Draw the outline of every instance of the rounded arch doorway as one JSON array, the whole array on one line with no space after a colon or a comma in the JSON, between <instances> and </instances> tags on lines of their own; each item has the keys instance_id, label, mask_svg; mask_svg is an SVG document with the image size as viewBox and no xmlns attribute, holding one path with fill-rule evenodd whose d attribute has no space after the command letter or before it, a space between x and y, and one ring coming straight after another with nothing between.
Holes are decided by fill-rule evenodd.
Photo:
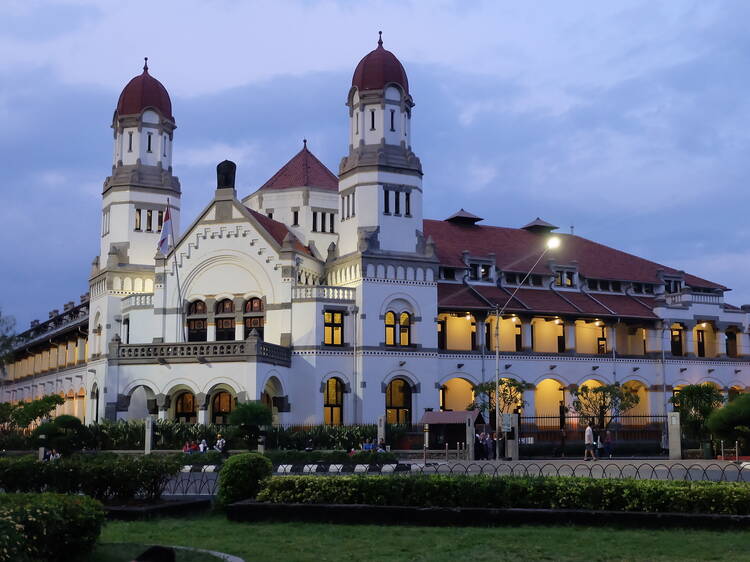
<instances>
[{"instance_id":1,"label":"rounded arch doorway","mask_svg":"<svg viewBox=\"0 0 750 562\"><path fill-rule=\"evenodd\" d=\"M402 378L395 378L389 382L386 388L386 422L393 424L411 424L412 420L412 391L410 383Z\"/></svg>"}]
</instances>

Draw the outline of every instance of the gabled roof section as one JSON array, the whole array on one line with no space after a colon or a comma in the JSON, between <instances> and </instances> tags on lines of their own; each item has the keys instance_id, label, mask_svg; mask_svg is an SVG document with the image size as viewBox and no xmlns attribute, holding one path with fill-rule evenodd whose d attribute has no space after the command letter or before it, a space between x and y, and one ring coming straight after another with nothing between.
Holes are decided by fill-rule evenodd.
<instances>
[{"instance_id":1,"label":"gabled roof section","mask_svg":"<svg viewBox=\"0 0 750 562\"><path fill-rule=\"evenodd\" d=\"M494 252L497 267L504 271L525 273L529 271L545 248L546 236L529 230L479 225L469 225L437 220L424 220L424 235L433 237L439 262L444 266L463 268L462 252L467 251L472 257L485 257ZM551 252L534 268L533 273L551 275L550 260L560 265L576 264L578 271L587 278L640 282L657 284L661 282L659 274L683 276L683 272L592 241L575 235L555 233L561 240L560 247ZM685 273L684 280L687 286L726 290L725 286Z\"/></svg>"},{"instance_id":2,"label":"gabled roof section","mask_svg":"<svg viewBox=\"0 0 750 562\"><path fill-rule=\"evenodd\" d=\"M250 214L272 237L279 245L283 245L285 240L289 235L294 240L293 245L295 250L311 256L313 255L309 248L303 245L289 229L285 224L270 218L245 206L245 208Z\"/></svg>"},{"instance_id":3,"label":"gabled roof section","mask_svg":"<svg viewBox=\"0 0 750 562\"><path fill-rule=\"evenodd\" d=\"M267 181L258 191L269 190L279 190L302 187L312 187L334 191L338 191L338 179L323 163L308 150L305 139L303 148Z\"/></svg>"}]
</instances>

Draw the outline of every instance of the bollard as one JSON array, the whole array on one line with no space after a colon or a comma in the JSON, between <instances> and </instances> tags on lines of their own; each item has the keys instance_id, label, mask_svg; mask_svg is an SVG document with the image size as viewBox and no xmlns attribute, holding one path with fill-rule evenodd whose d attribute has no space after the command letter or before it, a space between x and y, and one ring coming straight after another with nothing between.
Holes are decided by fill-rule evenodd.
<instances>
[{"instance_id":1,"label":"bollard","mask_svg":"<svg viewBox=\"0 0 750 562\"><path fill-rule=\"evenodd\" d=\"M739 463L739 448L738 441L736 441L735 444L735 450L736 462Z\"/></svg>"},{"instance_id":2,"label":"bollard","mask_svg":"<svg viewBox=\"0 0 750 562\"><path fill-rule=\"evenodd\" d=\"M445 448L445 457L446 463L448 460L449 450L449 446L447 442L446 441Z\"/></svg>"},{"instance_id":3,"label":"bollard","mask_svg":"<svg viewBox=\"0 0 750 562\"><path fill-rule=\"evenodd\" d=\"M722 460L726 460L726 458L724 448L724 441L722 440L721 439L720 444Z\"/></svg>"}]
</instances>

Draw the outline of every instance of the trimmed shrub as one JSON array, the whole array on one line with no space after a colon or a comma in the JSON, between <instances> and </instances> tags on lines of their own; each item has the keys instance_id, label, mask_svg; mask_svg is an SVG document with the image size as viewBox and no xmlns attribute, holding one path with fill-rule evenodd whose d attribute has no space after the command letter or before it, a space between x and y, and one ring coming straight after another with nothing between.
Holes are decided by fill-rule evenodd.
<instances>
[{"instance_id":1,"label":"trimmed shrub","mask_svg":"<svg viewBox=\"0 0 750 562\"><path fill-rule=\"evenodd\" d=\"M7 543L10 552L16 551L16 555L1 558L5 560L36 560L55 561L83 559L92 549L100 533L104 518L104 510L99 502L84 496L74 496L47 493L43 494L3 494L0 498L0 521L9 521L22 536L21 544L12 534L6 538L0 531L0 545L5 547ZM4 523L0 530L9 526Z\"/></svg>"},{"instance_id":2,"label":"trimmed shrub","mask_svg":"<svg viewBox=\"0 0 750 562\"><path fill-rule=\"evenodd\" d=\"M377 465L397 463L397 458L395 454L388 452L379 453L375 452L365 451L358 452L351 456L345 451L269 451L264 454L271 460L274 465L287 464L310 464L323 463L346 464L375 464Z\"/></svg>"},{"instance_id":3,"label":"trimmed shrub","mask_svg":"<svg viewBox=\"0 0 750 562\"><path fill-rule=\"evenodd\" d=\"M25 541L23 533L24 531L23 525L12 518L9 515L3 514L0 509L0 560L28 560L25 551Z\"/></svg>"},{"instance_id":4,"label":"trimmed shrub","mask_svg":"<svg viewBox=\"0 0 750 562\"><path fill-rule=\"evenodd\" d=\"M112 501L127 502L138 496L150 501L159 499L169 479L178 473L182 465L177 455L163 456L122 456L109 454L89 456L75 456L54 461L40 462L31 457L23 457L16 459L0 459L0 488L7 492L20 492L47 491L71 494L82 493L103 501Z\"/></svg>"},{"instance_id":5,"label":"trimmed shrub","mask_svg":"<svg viewBox=\"0 0 750 562\"><path fill-rule=\"evenodd\" d=\"M262 486L272 473L272 465L269 459L258 453L246 453L230 457L222 466L219 476L218 498L221 503L227 504L242 500L255 498Z\"/></svg>"},{"instance_id":6,"label":"trimmed shrub","mask_svg":"<svg viewBox=\"0 0 750 562\"><path fill-rule=\"evenodd\" d=\"M258 501L277 503L362 504L395 506L570 509L657 512L743 514L750 514L750 487L747 483L672 481L559 477L513 477L427 475L423 476L392 476L387 478L367 476L288 476L271 478L257 497Z\"/></svg>"}]
</instances>

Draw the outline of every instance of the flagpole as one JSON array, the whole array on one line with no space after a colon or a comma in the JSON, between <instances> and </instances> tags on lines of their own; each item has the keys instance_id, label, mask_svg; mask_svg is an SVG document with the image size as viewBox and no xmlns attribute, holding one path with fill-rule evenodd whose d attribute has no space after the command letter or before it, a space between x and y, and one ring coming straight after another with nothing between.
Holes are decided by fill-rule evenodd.
<instances>
[{"instance_id":1,"label":"flagpole","mask_svg":"<svg viewBox=\"0 0 750 562\"><path fill-rule=\"evenodd\" d=\"M182 336L182 342L188 340L185 336L185 328L183 320L183 301L181 295L181 288L179 274L179 269L176 257L176 252L173 252L175 271L178 296L178 311L177 320L180 327L177 332ZM176 240L173 229L171 215L171 211L169 224L170 228L170 234L172 238L173 246L172 250L176 250ZM170 210L170 202L168 197L167 200L167 206Z\"/></svg>"}]
</instances>

